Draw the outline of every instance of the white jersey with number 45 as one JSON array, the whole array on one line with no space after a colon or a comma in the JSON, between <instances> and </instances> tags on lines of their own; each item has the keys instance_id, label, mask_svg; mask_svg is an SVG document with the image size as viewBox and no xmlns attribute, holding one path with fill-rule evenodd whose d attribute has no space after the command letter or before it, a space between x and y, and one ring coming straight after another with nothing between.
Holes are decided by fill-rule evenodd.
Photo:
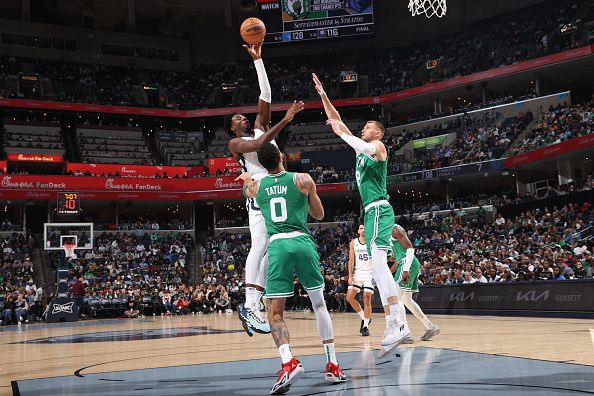
<instances>
[{"instance_id":1,"label":"white jersey with number 45","mask_svg":"<svg viewBox=\"0 0 594 396\"><path fill-rule=\"evenodd\" d=\"M355 256L354 275L356 277L361 274L371 274L373 269L371 258L368 254L367 249L365 244L360 243L359 239L357 237L354 241L354 252Z\"/></svg>"}]
</instances>

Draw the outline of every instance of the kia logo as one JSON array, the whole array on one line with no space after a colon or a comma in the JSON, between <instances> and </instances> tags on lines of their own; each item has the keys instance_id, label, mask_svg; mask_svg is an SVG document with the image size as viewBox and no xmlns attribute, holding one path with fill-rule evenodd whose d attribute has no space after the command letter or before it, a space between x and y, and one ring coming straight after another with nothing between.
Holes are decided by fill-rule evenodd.
<instances>
[{"instance_id":1,"label":"kia logo","mask_svg":"<svg viewBox=\"0 0 594 396\"><path fill-rule=\"evenodd\" d=\"M549 299L549 292L548 290L541 293L541 294L537 295L535 290L533 290L525 293L519 292L517 294L516 301L525 301L529 302L546 301Z\"/></svg>"},{"instance_id":2,"label":"kia logo","mask_svg":"<svg viewBox=\"0 0 594 396\"><path fill-rule=\"evenodd\" d=\"M456 301L460 302L469 301L473 301L475 296L475 292L473 292L466 294L465 292L461 292L459 293L455 293L450 296L450 302Z\"/></svg>"}]
</instances>

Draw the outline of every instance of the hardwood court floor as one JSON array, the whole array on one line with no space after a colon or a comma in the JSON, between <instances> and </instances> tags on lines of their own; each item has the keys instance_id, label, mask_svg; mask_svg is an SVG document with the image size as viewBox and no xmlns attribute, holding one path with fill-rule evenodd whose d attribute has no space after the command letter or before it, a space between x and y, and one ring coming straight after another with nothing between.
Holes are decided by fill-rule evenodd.
<instances>
[{"instance_id":1,"label":"hardwood court floor","mask_svg":"<svg viewBox=\"0 0 594 396\"><path fill-rule=\"evenodd\" d=\"M35 324L5 327L0 335L0 395L12 395L11 381L72 375L77 372L87 374L221 362L279 357L271 336L258 334L251 338L244 333L235 313L231 315L217 315L173 317L153 317L129 320L103 320L56 324ZM415 318L408 314L411 330L417 343L402 348L425 347L497 355L594 366L594 320L580 319L452 316L430 316L431 320L441 327L441 334L430 342L418 342L424 330ZM360 320L356 314L332 314L338 352L357 352L379 348L379 343L383 332L384 320L382 315L374 313L370 337L361 337L358 333ZM317 335L314 315L310 313L287 313L287 321L292 338L290 343L296 357L321 353L320 341Z\"/></svg>"}]
</instances>

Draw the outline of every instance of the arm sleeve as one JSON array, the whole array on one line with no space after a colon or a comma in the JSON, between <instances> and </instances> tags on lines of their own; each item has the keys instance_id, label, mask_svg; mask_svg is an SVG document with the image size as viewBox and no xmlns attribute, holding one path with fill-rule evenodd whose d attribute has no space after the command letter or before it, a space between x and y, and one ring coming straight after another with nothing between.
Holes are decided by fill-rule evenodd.
<instances>
[{"instance_id":1,"label":"arm sleeve","mask_svg":"<svg viewBox=\"0 0 594 396\"><path fill-rule=\"evenodd\" d=\"M366 142L355 136L344 133L340 137L350 146L355 150L355 151L369 155L372 155L376 153L376 149L375 145Z\"/></svg>"},{"instance_id":2,"label":"arm sleeve","mask_svg":"<svg viewBox=\"0 0 594 396\"><path fill-rule=\"evenodd\" d=\"M406 254L403 267L403 271L409 271L413 260L414 259L414 255L415 249L413 248L409 248L406 250Z\"/></svg>"},{"instance_id":3,"label":"arm sleeve","mask_svg":"<svg viewBox=\"0 0 594 396\"><path fill-rule=\"evenodd\" d=\"M271 103L271 88L268 79L267 75L262 59L257 59L254 63L257 73L259 86L261 91L259 98L267 103Z\"/></svg>"}]
</instances>

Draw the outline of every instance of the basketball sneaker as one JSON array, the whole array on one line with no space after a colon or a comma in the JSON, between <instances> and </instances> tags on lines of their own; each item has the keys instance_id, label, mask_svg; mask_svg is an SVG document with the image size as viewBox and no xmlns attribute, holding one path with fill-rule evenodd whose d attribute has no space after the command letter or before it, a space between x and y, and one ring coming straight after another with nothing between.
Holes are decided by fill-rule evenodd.
<instances>
[{"instance_id":1,"label":"basketball sneaker","mask_svg":"<svg viewBox=\"0 0 594 396\"><path fill-rule=\"evenodd\" d=\"M394 321L390 321L387 328L384 333L384 337L381 342L382 347L388 347L394 348L401 344L404 339L410 336L410 331L408 327L405 323L399 325Z\"/></svg>"},{"instance_id":2,"label":"basketball sneaker","mask_svg":"<svg viewBox=\"0 0 594 396\"><path fill-rule=\"evenodd\" d=\"M364 325L364 320L361 320L359 333L362 334L363 329Z\"/></svg>"},{"instance_id":3,"label":"basketball sneaker","mask_svg":"<svg viewBox=\"0 0 594 396\"><path fill-rule=\"evenodd\" d=\"M363 327L361 332L361 336L370 336L370 333L368 327Z\"/></svg>"},{"instance_id":4,"label":"basketball sneaker","mask_svg":"<svg viewBox=\"0 0 594 396\"><path fill-rule=\"evenodd\" d=\"M440 328L434 325L435 326L431 329L427 330L423 336L421 338L422 341L427 341L429 340L440 333Z\"/></svg>"},{"instance_id":5,"label":"basketball sneaker","mask_svg":"<svg viewBox=\"0 0 594 396\"><path fill-rule=\"evenodd\" d=\"M269 392L271 395L284 394L289 390L290 386L294 383L304 375L305 371L301 363L297 359L293 358L287 363L282 364L282 367L278 374L277 380Z\"/></svg>"},{"instance_id":6,"label":"basketball sneaker","mask_svg":"<svg viewBox=\"0 0 594 396\"><path fill-rule=\"evenodd\" d=\"M269 324L265 320L262 316L259 310L255 309L250 309L246 308L244 304L240 304L237 308L238 315L240 319L244 324L244 328L250 337L251 336L249 331L246 329L246 325L252 332L263 334L268 334L271 332Z\"/></svg>"},{"instance_id":7,"label":"basketball sneaker","mask_svg":"<svg viewBox=\"0 0 594 396\"><path fill-rule=\"evenodd\" d=\"M329 361L326 365L325 374L325 379L332 382L337 383L345 382L347 379L346 375L344 373L338 364L334 364L330 362Z\"/></svg>"}]
</instances>

